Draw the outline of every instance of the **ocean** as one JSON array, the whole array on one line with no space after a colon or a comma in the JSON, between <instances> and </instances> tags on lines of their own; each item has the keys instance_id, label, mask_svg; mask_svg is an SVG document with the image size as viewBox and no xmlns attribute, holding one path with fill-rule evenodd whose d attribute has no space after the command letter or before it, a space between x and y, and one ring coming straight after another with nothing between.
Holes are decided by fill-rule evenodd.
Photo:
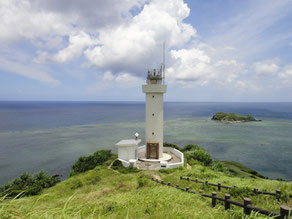
<instances>
[{"instance_id":1,"label":"ocean","mask_svg":"<svg viewBox=\"0 0 292 219\"><path fill-rule=\"evenodd\" d=\"M72 165L80 156L90 154L100 149L110 149L116 152L115 144L122 139L134 138L134 134L138 132L142 140L142 146L144 142L144 131L145 107L144 102L24 102L2 101L0 105L0 186L12 180L24 172L34 173L43 170L50 174L61 174L63 179L67 177ZM192 103L170 102L164 102L164 141L174 143L183 146L190 143L197 144L204 148L217 160L230 160L239 162L271 178L280 178L292 181L292 103L214 103L196 102ZM251 115L263 122L252 122L237 124L223 124L219 122L212 121L211 117L217 112L232 112L244 115Z\"/></svg>"}]
</instances>

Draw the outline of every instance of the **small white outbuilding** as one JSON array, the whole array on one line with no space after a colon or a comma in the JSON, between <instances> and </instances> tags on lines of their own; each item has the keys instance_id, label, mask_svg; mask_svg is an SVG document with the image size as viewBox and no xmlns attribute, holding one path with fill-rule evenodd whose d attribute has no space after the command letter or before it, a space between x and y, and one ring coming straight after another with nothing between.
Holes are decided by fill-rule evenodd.
<instances>
[{"instance_id":1,"label":"small white outbuilding","mask_svg":"<svg viewBox=\"0 0 292 219\"><path fill-rule=\"evenodd\" d=\"M137 154L137 148L139 144L141 141L141 139L126 139L128 140L123 140L119 141L116 145L118 150L118 158L123 160L128 161L133 159L136 160L138 159Z\"/></svg>"}]
</instances>

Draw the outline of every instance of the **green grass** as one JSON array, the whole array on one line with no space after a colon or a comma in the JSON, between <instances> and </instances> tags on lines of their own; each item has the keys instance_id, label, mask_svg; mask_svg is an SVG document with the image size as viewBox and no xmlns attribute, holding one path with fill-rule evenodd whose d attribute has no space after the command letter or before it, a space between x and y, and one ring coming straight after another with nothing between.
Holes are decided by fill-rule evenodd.
<instances>
[{"instance_id":1,"label":"green grass","mask_svg":"<svg viewBox=\"0 0 292 219\"><path fill-rule=\"evenodd\" d=\"M256 171L249 168L237 162L233 161L220 161L220 163L222 163L224 168L233 176L242 177L249 177L257 179L258 178L267 178Z\"/></svg>"},{"instance_id":2,"label":"green grass","mask_svg":"<svg viewBox=\"0 0 292 219\"><path fill-rule=\"evenodd\" d=\"M210 167L204 166L199 163L194 163L191 170L183 167L174 170L160 171L151 171L129 172L125 174L109 169L105 166L99 166L92 170L79 174L73 176L51 188L44 190L40 195L18 199L8 200L0 199L0 218L244 218L241 208L234 206L226 212L223 205L219 203L215 208L211 208L211 200L203 197L197 194L191 194L153 182L151 177L158 177L166 182L170 182L173 184L178 184L182 187L190 187L191 190L196 191L203 189L205 194L210 194L216 188L179 179L180 176L195 178L202 180L207 180L212 183L216 183L220 182L224 185L231 186L235 185L252 189L257 186L259 190L274 191L278 188L285 193L292 193L292 183L280 181L258 178L252 178L250 173L234 176L229 171L219 172ZM280 203L292 206L292 201L281 200L279 203L274 197L261 195L255 196L251 194L252 204L262 208L279 212ZM242 202L242 196L246 193L246 188L241 191L234 191L231 198ZM228 190L223 189L217 195L223 197ZM254 213L250 218L258 218L258 214ZM230 162L228 166L233 166Z\"/></svg>"}]
</instances>

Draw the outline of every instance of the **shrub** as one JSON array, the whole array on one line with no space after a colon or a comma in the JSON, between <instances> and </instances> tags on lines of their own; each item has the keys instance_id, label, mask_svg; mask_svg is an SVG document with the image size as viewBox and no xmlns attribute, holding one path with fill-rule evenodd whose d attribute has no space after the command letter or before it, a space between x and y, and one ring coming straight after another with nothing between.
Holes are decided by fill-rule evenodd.
<instances>
[{"instance_id":1,"label":"shrub","mask_svg":"<svg viewBox=\"0 0 292 219\"><path fill-rule=\"evenodd\" d=\"M224 167L222 163L219 161L215 161L217 162L213 162L211 168L213 170L223 172L224 171Z\"/></svg>"},{"instance_id":2,"label":"shrub","mask_svg":"<svg viewBox=\"0 0 292 219\"><path fill-rule=\"evenodd\" d=\"M189 144L185 146L183 150L184 151L198 150L201 149L199 145L195 144Z\"/></svg>"},{"instance_id":3,"label":"shrub","mask_svg":"<svg viewBox=\"0 0 292 219\"><path fill-rule=\"evenodd\" d=\"M148 183L148 181L145 177L141 176L137 178L138 188L141 188L147 185Z\"/></svg>"},{"instance_id":4,"label":"shrub","mask_svg":"<svg viewBox=\"0 0 292 219\"><path fill-rule=\"evenodd\" d=\"M140 170L136 168L131 167L127 168L126 168L123 166L121 161L117 159L117 160L114 161L112 165L112 169L113 169L121 173L125 174L129 173L133 173L140 172Z\"/></svg>"},{"instance_id":5,"label":"shrub","mask_svg":"<svg viewBox=\"0 0 292 219\"><path fill-rule=\"evenodd\" d=\"M52 176L47 175L45 172L41 171L33 176L27 173L23 173L20 177L15 179L11 182L10 182L5 185L0 189L1 193L0 196L12 197L12 198L17 196L21 193L24 193L20 197L27 196L36 195L40 193L43 189L48 188L53 186L57 183L60 182L59 176L58 175Z\"/></svg>"},{"instance_id":6,"label":"shrub","mask_svg":"<svg viewBox=\"0 0 292 219\"><path fill-rule=\"evenodd\" d=\"M201 162L206 166L209 166L213 161L213 160L210 154L205 151L202 149L196 149L198 150L193 150L185 152L185 157L186 155L187 160L197 160Z\"/></svg>"},{"instance_id":7,"label":"shrub","mask_svg":"<svg viewBox=\"0 0 292 219\"><path fill-rule=\"evenodd\" d=\"M212 120L220 120L224 119L225 116L226 118L227 114L223 112L219 112L215 114L212 118Z\"/></svg>"},{"instance_id":8,"label":"shrub","mask_svg":"<svg viewBox=\"0 0 292 219\"><path fill-rule=\"evenodd\" d=\"M229 191L232 196L241 197L241 198L248 197L252 195L253 195L253 193L252 189L251 189L247 187L242 187L240 188L236 187L232 187Z\"/></svg>"},{"instance_id":9,"label":"shrub","mask_svg":"<svg viewBox=\"0 0 292 219\"><path fill-rule=\"evenodd\" d=\"M180 151L184 150L179 146L171 143L165 142L163 144L164 147L171 147L176 149Z\"/></svg>"},{"instance_id":10,"label":"shrub","mask_svg":"<svg viewBox=\"0 0 292 219\"><path fill-rule=\"evenodd\" d=\"M70 176L76 175L76 174L84 172L88 170L94 169L96 166L101 165L102 165L107 161L112 158L112 154L113 155L110 150L101 150L97 151L91 155L87 156L83 156L79 157L79 158L72 167L72 169L70 172Z\"/></svg>"}]
</instances>

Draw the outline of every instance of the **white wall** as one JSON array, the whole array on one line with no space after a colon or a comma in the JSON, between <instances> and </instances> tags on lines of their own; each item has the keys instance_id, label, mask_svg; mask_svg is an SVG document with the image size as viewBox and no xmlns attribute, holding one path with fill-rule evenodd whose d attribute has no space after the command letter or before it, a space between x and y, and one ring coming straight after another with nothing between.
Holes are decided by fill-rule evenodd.
<instances>
[{"instance_id":1,"label":"white wall","mask_svg":"<svg viewBox=\"0 0 292 219\"><path fill-rule=\"evenodd\" d=\"M156 84L148 84L142 86L143 88L143 92L146 93L146 108L145 113L146 113L145 117L146 129L145 128L146 144L148 143L146 142L158 142L159 144L159 157L162 157L163 149L163 99L163 95L166 91L166 85Z\"/></svg>"},{"instance_id":2,"label":"white wall","mask_svg":"<svg viewBox=\"0 0 292 219\"><path fill-rule=\"evenodd\" d=\"M184 154L180 151L171 147L165 147L163 148L164 152L170 152L177 156L179 158L180 158L181 161L176 163L169 163L167 164L167 168L176 168L184 165Z\"/></svg>"},{"instance_id":3,"label":"white wall","mask_svg":"<svg viewBox=\"0 0 292 219\"><path fill-rule=\"evenodd\" d=\"M136 147L134 146L122 146L118 147L118 156L120 159L127 160L127 161L131 159L136 159Z\"/></svg>"}]
</instances>

